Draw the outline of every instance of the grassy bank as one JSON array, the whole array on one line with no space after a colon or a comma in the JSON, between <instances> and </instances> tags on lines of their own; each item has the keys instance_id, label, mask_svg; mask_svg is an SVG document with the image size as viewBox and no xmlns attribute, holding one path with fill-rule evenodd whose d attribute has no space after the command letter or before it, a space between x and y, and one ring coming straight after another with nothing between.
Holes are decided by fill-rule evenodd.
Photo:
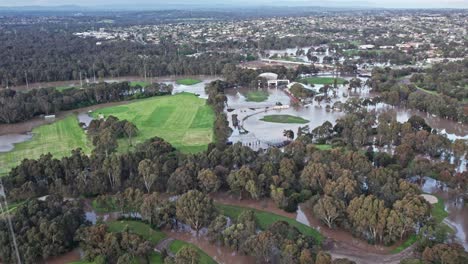
<instances>
[{"instance_id":1,"label":"grassy bank","mask_svg":"<svg viewBox=\"0 0 468 264\"><path fill-rule=\"evenodd\" d=\"M310 123L308 122L310 121L297 116L287 115L267 115L260 119L260 120L265 122L280 123L302 124Z\"/></svg>"},{"instance_id":2,"label":"grassy bank","mask_svg":"<svg viewBox=\"0 0 468 264\"><path fill-rule=\"evenodd\" d=\"M297 228L303 235L311 236L320 243L324 240L324 237L316 230L293 219L283 216L275 214L270 212L253 209L237 206L221 204L216 204L216 206L221 212L223 214L231 218L232 219L236 219L243 211L248 210L254 210L256 218L261 229L265 230L271 225L278 221L284 221Z\"/></svg>"},{"instance_id":3,"label":"grassy bank","mask_svg":"<svg viewBox=\"0 0 468 264\"><path fill-rule=\"evenodd\" d=\"M202 82L202 81L198 79L188 78L183 78L185 79L180 79L176 80L176 83L180 85L192 85L197 84L201 82Z\"/></svg>"},{"instance_id":4,"label":"grassy bank","mask_svg":"<svg viewBox=\"0 0 468 264\"><path fill-rule=\"evenodd\" d=\"M251 102L262 102L267 100L269 96L268 92L259 90L261 91L250 91L245 95L246 99L246 101Z\"/></svg>"},{"instance_id":5,"label":"grassy bank","mask_svg":"<svg viewBox=\"0 0 468 264\"><path fill-rule=\"evenodd\" d=\"M205 100L188 93L181 93L176 95L154 97L137 101L126 105L105 108L97 110L93 113L95 117L102 113L105 117L112 115L122 120L126 119L132 122L138 127L139 131L138 135L133 139L133 143L140 143L154 136L158 136L164 139L183 152L188 152L192 153L205 150L209 143L213 142L213 131L214 113L210 107L206 105ZM126 138L119 140L119 151L125 151L128 147L128 142Z\"/></svg>"},{"instance_id":6,"label":"grassy bank","mask_svg":"<svg viewBox=\"0 0 468 264\"><path fill-rule=\"evenodd\" d=\"M50 124L37 127L32 131L33 135L31 140L16 144L11 152L0 153L0 175L7 173L12 168L18 165L24 158L33 159L38 159L42 154L51 153L54 157L59 158L69 155L71 150L79 148L82 148L85 153L91 153L91 145L82 129L79 125L76 115L72 115L63 119Z\"/></svg>"},{"instance_id":7,"label":"grassy bank","mask_svg":"<svg viewBox=\"0 0 468 264\"><path fill-rule=\"evenodd\" d=\"M217 262L215 261L208 255L203 251L194 245L183 241L177 240L173 240L169 246L170 251L175 254L179 251L184 247L188 246L193 248L199 253L200 259L198 263L201 264L216 264Z\"/></svg>"}]
</instances>

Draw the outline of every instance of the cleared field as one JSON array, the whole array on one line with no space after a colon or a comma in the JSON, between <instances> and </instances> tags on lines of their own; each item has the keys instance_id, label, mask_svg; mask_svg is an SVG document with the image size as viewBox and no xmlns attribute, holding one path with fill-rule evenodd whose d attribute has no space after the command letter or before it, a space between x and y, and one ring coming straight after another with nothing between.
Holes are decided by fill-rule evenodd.
<instances>
[{"instance_id":1,"label":"cleared field","mask_svg":"<svg viewBox=\"0 0 468 264\"><path fill-rule=\"evenodd\" d=\"M308 77L310 78L306 78L300 79L300 83L301 82L309 84L316 84L321 85L330 84L334 84L334 82L335 78L331 77ZM344 83L346 80L342 78L337 78L337 84L344 84Z\"/></svg>"},{"instance_id":2,"label":"cleared field","mask_svg":"<svg viewBox=\"0 0 468 264\"><path fill-rule=\"evenodd\" d=\"M216 206L220 211L224 215L229 217L232 219L236 219L243 211L248 210L253 210L256 218L258 222L259 227L263 230L267 229L269 226L278 221L284 221L297 228L301 233L305 235L314 237L317 242L321 243L325 239L318 231L295 220L287 217L278 215L270 212L264 211L248 208L236 206L221 204L216 204Z\"/></svg>"},{"instance_id":3,"label":"cleared field","mask_svg":"<svg viewBox=\"0 0 468 264\"><path fill-rule=\"evenodd\" d=\"M180 85L192 85L197 84L201 82L202 82L202 81L198 79L188 78L183 78L185 79L180 79L176 80L176 83Z\"/></svg>"},{"instance_id":4,"label":"cleared field","mask_svg":"<svg viewBox=\"0 0 468 264\"><path fill-rule=\"evenodd\" d=\"M105 108L97 110L92 114L96 117L102 114L106 117L110 115L115 116L121 120L128 120L134 123L138 127L139 131L138 136L133 139L133 143L140 143L154 136L158 136L164 139L183 152L187 152L192 153L201 151L206 149L209 143L213 142L213 133L214 113L210 107L205 104L205 100L188 93L181 93L176 95L154 97L137 101L126 105ZM119 141L119 150L123 151L128 149L128 142L125 138Z\"/></svg>"},{"instance_id":5,"label":"cleared field","mask_svg":"<svg viewBox=\"0 0 468 264\"><path fill-rule=\"evenodd\" d=\"M260 119L260 120L265 122L280 123L287 123L300 124L304 124L309 123L309 120L296 116L288 115L267 115Z\"/></svg>"},{"instance_id":6,"label":"cleared field","mask_svg":"<svg viewBox=\"0 0 468 264\"><path fill-rule=\"evenodd\" d=\"M37 159L42 155L50 152L54 157L59 158L64 156L68 156L73 149L82 148L85 153L91 153L91 145L81 127L79 126L77 117L73 115L48 125L45 125L35 128L32 132L34 136L31 140L16 144L14 150L6 153L0 153L0 175L7 173L12 168L19 164L24 158L33 159Z\"/></svg>"},{"instance_id":7,"label":"cleared field","mask_svg":"<svg viewBox=\"0 0 468 264\"><path fill-rule=\"evenodd\" d=\"M208 255L203 251L194 245L183 241L178 240L174 240L169 246L170 251L175 254L184 247L188 246L193 248L197 251L198 251L200 257L199 264L216 264L217 262L215 261Z\"/></svg>"},{"instance_id":8,"label":"cleared field","mask_svg":"<svg viewBox=\"0 0 468 264\"><path fill-rule=\"evenodd\" d=\"M253 102L262 102L267 100L269 96L268 92L264 91L251 91L247 93L245 97L246 97L246 101Z\"/></svg>"}]
</instances>

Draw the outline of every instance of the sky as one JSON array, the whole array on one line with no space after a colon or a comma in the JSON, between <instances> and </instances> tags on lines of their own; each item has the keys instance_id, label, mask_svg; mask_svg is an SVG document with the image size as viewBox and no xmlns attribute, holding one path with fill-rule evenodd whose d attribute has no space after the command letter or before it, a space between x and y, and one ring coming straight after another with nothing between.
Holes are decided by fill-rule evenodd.
<instances>
[{"instance_id":1,"label":"sky","mask_svg":"<svg viewBox=\"0 0 468 264\"><path fill-rule=\"evenodd\" d=\"M468 8L468 0L269 0L237 0L233 1L219 0L198 0L194 1L186 0L134 0L130 1L126 0L102 0L98 1L94 0L0 0L0 6L45 6L68 5L76 5L93 7L94 6L126 6L130 5L134 7L139 5L143 8L163 6L169 4L173 6L180 4L181 5L219 7L226 6L226 3L232 3L231 6L239 6L244 5L248 6L263 5L290 6L341 6L345 7L356 6L395 8Z\"/></svg>"}]
</instances>

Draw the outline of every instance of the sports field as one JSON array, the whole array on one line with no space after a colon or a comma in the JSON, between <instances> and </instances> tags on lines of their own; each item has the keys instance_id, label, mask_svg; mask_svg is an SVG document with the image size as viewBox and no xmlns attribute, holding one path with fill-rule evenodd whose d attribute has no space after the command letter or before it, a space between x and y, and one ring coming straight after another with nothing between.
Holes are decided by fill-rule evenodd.
<instances>
[{"instance_id":1,"label":"sports field","mask_svg":"<svg viewBox=\"0 0 468 264\"><path fill-rule=\"evenodd\" d=\"M209 143L213 142L213 133L214 113L210 107L206 104L204 99L201 99L190 93L180 93L180 94L169 96L159 96L141 100L125 105L105 108L97 110L92 114L96 117L102 114L106 117L112 115L122 120L126 119L132 122L138 127L139 131L138 136L133 140L133 144L142 142L151 137L158 136L164 139L183 152L197 152L206 149ZM123 151L128 148L127 138L119 141L119 150Z\"/></svg>"},{"instance_id":2,"label":"sports field","mask_svg":"<svg viewBox=\"0 0 468 264\"><path fill-rule=\"evenodd\" d=\"M71 150L78 148L82 148L85 153L90 153L92 147L83 131L79 126L77 117L73 115L56 122L33 129L33 138L28 141L16 144L14 150L6 153L0 153L0 175L7 173L12 168L19 164L24 158L33 159L37 159L43 154L50 152L54 157L59 158L70 155Z\"/></svg>"}]
</instances>

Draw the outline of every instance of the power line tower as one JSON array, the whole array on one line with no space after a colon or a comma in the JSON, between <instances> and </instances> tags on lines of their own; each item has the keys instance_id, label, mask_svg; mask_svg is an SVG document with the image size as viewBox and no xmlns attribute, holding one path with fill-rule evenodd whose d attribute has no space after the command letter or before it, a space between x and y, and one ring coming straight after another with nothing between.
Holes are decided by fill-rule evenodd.
<instances>
[{"instance_id":1,"label":"power line tower","mask_svg":"<svg viewBox=\"0 0 468 264\"><path fill-rule=\"evenodd\" d=\"M10 231L10 234L12 239L16 257L17 263L20 264L22 263L21 260L20 256L16 239L16 235L15 235L12 223L10 214L8 208L8 204L6 194L6 189L2 183L1 178L0 181L0 212L6 217Z\"/></svg>"}]
</instances>

